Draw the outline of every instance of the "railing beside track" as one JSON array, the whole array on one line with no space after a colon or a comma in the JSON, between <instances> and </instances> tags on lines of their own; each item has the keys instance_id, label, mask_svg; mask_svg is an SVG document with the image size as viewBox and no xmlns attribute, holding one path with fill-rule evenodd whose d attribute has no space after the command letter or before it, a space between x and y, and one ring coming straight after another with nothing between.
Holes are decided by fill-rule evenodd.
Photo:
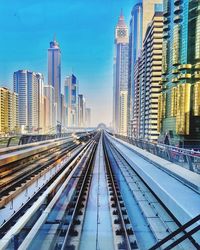
<instances>
[{"instance_id":1,"label":"railing beside track","mask_svg":"<svg viewBox=\"0 0 200 250\"><path fill-rule=\"evenodd\" d=\"M200 151L196 150L192 150L181 148L176 147L163 144L157 144L147 141L138 139L134 139L126 136L119 135L115 135L115 137L131 144L147 151L155 155L167 160L180 166L190 170L193 172L200 174Z\"/></svg>"}]
</instances>

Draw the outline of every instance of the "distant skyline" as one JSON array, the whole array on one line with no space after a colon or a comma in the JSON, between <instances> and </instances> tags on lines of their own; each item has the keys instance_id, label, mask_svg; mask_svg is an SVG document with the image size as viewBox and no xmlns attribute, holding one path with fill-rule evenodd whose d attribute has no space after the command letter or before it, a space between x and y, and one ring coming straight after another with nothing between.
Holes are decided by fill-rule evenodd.
<instances>
[{"instance_id":1,"label":"distant skyline","mask_svg":"<svg viewBox=\"0 0 200 250\"><path fill-rule=\"evenodd\" d=\"M47 51L50 43L55 35L60 45L61 51L62 83L62 94L65 77L73 72L77 77L79 81L79 92L85 96L87 101L87 106L92 108L92 125L96 125L101 122L108 124L112 121L112 100L113 78L114 31L122 8L127 24L129 24L130 14L135 1L119 0L60 0L56 1L50 0L14 0L1 0L0 11L0 28L1 32L0 49L0 86L6 86L13 90L13 72L20 69L26 69L37 72L43 73L45 78L45 83L47 83Z\"/></svg>"}]
</instances>

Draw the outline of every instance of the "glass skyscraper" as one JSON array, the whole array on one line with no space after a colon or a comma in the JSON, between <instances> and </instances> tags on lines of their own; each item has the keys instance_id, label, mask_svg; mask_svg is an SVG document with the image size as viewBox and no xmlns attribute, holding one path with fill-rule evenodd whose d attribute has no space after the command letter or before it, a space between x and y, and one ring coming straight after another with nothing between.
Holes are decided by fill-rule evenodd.
<instances>
[{"instance_id":1,"label":"glass skyscraper","mask_svg":"<svg viewBox=\"0 0 200 250\"><path fill-rule=\"evenodd\" d=\"M67 126L70 127L77 127L78 125L78 81L75 75L73 74L71 75L66 77L64 89L64 97L66 105L66 112Z\"/></svg>"},{"instance_id":2,"label":"glass skyscraper","mask_svg":"<svg viewBox=\"0 0 200 250\"><path fill-rule=\"evenodd\" d=\"M42 94L41 90L43 85L43 75L41 74L26 70L20 70L15 72L14 73L13 77L14 91L18 94L19 104L18 106L19 110L19 123L22 132L38 132L41 126L40 121L40 117L43 116L39 113L42 112L41 107L42 98Z\"/></svg>"},{"instance_id":3,"label":"glass skyscraper","mask_svg":"<svg viewBox=\"0 0 200 250\"><path fill-rule=\"evenodd\" d=\"M172 1L168 0L164 0L164 25L163 58L162 79L161 83L162 87L162 93L159 98L159 128L161 133L160 140L165 143L175 145L184 146L195 145L196 141L200 139L200 72L199 74L200 66L200 0L176 0Z\"/></svg>"},{"instance_id":4,"label":"glass skyscraper","mask_svg":"<svg viewBox=\"0 0 200 250\"><path fill-rule=\"evenodd\" d=\"M129 39L129 64L128 69L129 67L128 78L128 120L128 135L135 137L135 131L139 128L133 128L133 122L139 124L133 116L135 112L139 114L140 110L134 110L135 106L135 96L138 93L135 93L135 78L137 78L135 74L135 66L137 62L136 71L137 71L139 67L139 62L136 60L140 60L141 52L145 35L147 28L148 24L150 23L155 11L155 3L162 3L162 0L137 0L134 5L131 14L130 26Z\"/></svg>"},{"instance_id":5,"label":"glass skyscraper","mask_svg":"<svg viewBox=\"0 0 200 250\"><path fill-rule=\"evenodd\" d=\"M54 118L57 125L57 123L61 123L61 53L60 48L58 43L55 38L54 41L50 42L50 47L48 50L48 84L54 87L55 97L55 102L56 110Z\"/></svg>"}]
</instances>

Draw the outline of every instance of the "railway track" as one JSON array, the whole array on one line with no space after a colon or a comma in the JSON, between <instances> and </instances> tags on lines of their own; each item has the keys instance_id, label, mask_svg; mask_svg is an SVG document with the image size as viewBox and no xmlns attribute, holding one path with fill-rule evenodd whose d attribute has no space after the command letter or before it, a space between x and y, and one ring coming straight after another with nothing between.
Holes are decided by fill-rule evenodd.
<instances>
[{"instance_id":1,"label":"railway track","mask_svg":"<svg viewBox=\"0 0 200 250\"><path fill-rule=\"evenodd\" d=\"M109 188L111 205L111 209L112 213L115 217L113 219L113 223L119 225L118 229L113 233L115 233L115 237L118 235L122 236L122 241L117 245L117 249L125 249L129 250L134 249L138 249L136 238L134 234L132 226L128 215L125 206L120 190L119 186L117 181L113 170L112 169L112 164L110 158L109 160L109 155L104 142L104 152L106 165L107 173L108 184Z\"/></svg>"},{"instance_id":2,"label":"railway track","mask_svg":"<svg viewBox=\"0 0 200 250\"><path fill-rule=\"evenodd\" d=\"M177 250L200 249L198 244L191 235L187 235L186 226L181 230L182 225L155 193L134 169L130 163L121 152L105 132L99 132L91 139L83 145L71 144L49 156L47 165L60 161L64 164L55 175L25 204L6 222L0 228L0 249L35 250L39 245L41 250L55 249L56 250L63 250L106 249L114 250L149 249L157 249L158 242L168 249L164 239L168 239L168 245L175 246ZM35 173L28 174L35 176L46 169L35 169ZM71 155L66 162L66 155L70 152ZM174 232L179 230L179 237ZM184 241L178 242L180 236ZM55 155L59 153L59 157Z\"/></svg>"},{"instance_id":3,"label":"railway track","mask_svg":"<svg viewBox=\"0 0 200 250\"><path fill-rule=\"evenodd\" d=\"M77 233L73 228L74 224L78 223L75 217L78 215L84 201L84 195L88 187L86 184L89 180L92 167L92 159L94 155L96 147L96 142L97 138L90 143L89 143L82 156L79 156L79 161L76 160L70 168L64 182L63 182L54 198L48 204L45 210L49 211L47 215L42 218L42 215L37 221L36 225L32 228L20 247L19 249L35 249L36 245L40 244L40 249L61 249L62 244L69 244L68 241L70 236ZM49 236L48 232L53 232L53 236L50 234ZM43 235L45 229L47 234ZM33 241L30 244L30 239Z\"/></svg>"},{"instance_id":4,"label":"railway track","mask_svg":"<svg viewBox=\"0 0 200 250\"><path fill-rule=\"evenodd\" d=\"M23 164L18 163L19 165L15 164L15 166L8 166L6 167L8 170L0 174L0 199L8 195L11 191L15 190L23 184L32 177L36 175L43 170L53 163L67 154L72 150L78 146L78 145L72 142L68 142L65 144L61 146L63 147L56 147L47 151L41 155L36 157L38 159L36 159L29 161L29 159L22 160L26 163L21 163Z\"/></svg>"},{"instance_id":5,"label":"railway track","mask_svg":"<svg viewBox=\"0 0 200 250\"><path fill-rule=\"evenodd\" d=\"M60 189L67 181L68 185L67 194L73 187L73 181L76 180L76 176L78 176L77 169L79 164L79 171L82 171L82 165L81 161L83 161L83 155L86 160L86 155L91 147L94 143L93 140L87 143L74 153L71 158L59 172L53 177L51 181L46 184L30 201L21 208L18 214L16 213L9 222L5 223L0 229L2 239L1 240L0 246L5 245L9 247L13 248L17 241L18 247L22 241L18 240L21 236L24 240L25 235L29 233L29 232L33 226L39 219L42 214L42 210L43 212L53 200L57 194L61 189ZM8 240L7 235L14 235L13 239ZM23 217L28 215L28 218L25 224ZM13 229L14 224L17 229L14 234ZM30 215L30 209L34 209L34 214L33 211ZM32 208L35 206L37 206L37 209ZM26 233L23 233L25 229ZM75 173L75 176L72 174ZM29 230L26 229L29 228ZM7 234L4 233L7 232Z\"/></svg>"},{"instance_id":6,"label":"railway track","mask_svg":"<svg viewBox=\"0 0 200 250\"><path fill-rule=\"evenodd\" d=\"M125 182L127 186L130 191L130 197L132 196L132 199L128 199L127 197L125 204L127 204L127 207L134 206L134 203L131 201L134 199L138 207L140 212L143 216L147 226L150 230L149 234L152 234L152 239L154 238L154 242L150 242L154 244L157 242L168 236L168 235L182 226L181 224L161 201L151 189L139 176L116 148L115 145L109 142L108 137L104 136L106 148L110 155L109 157L112 162L112 167L117 173L116 169L121 171L118 171L118 182L122 189L124 189L122 182L126 181ZM189 238L183 242L176 246L176 249L198 249L199 246L195 240L189 235ZM131 223L135 225L134 218L137 219L137 215L135 212L135 216L132 219ZM171 239L171 244L178 239L175 237ZM144 246L139 243L138 246L143 249ZM183 236L187 233L183 231L180 236ZM142 236L136 234L136 238L140 238ZM123 177L123 181L120 181L121 177ZM124 195L128 196L128 193L124 193ZM145 241L146 236L142 239ZM145 247L146 250L149 247ZM131 213L129 208L129 213Z\"/></svg>"},{"instance_id":7,"label":"railway track","mask_svg":"<svg viewBox=\"0 0 200 250\"><path fill-rule=\"evenodd\" d=\"M33 178L35 176L39 174L50 166L59 161L64 156L68 154L68 153L79 145L81 145L82 139L85 140L85 136L82 137L79 137L79 140L76 139L60 140L64 142L58 145L52 146L48 149L46 146L44 151L42 148L41 152L34 153L30 156L28 156L18 160L18 156L16 154L16 159L13 163L6 164L6 161L4 166L0 167L0 207L5 204L3 200L5 196L8 202L8 196L11 191L13 199L15 191L17 194L17 189L20 188Z\"/></svg>"}]
</instances>

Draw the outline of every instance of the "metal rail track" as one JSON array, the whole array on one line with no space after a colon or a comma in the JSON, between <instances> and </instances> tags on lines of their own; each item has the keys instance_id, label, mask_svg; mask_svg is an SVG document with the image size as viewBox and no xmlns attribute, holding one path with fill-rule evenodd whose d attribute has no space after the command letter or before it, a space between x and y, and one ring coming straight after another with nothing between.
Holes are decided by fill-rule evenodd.
<instances>
[{"instance_id":1,"label":"metal rail track","mask_svg":"<svg viewBox=\"0 0 200 250\"><path fill-rule=\"evenodd\" d=\"M113 171L112 168L109 157L109 153L108 152L105 144L105 140L103 138L103 147L105 158L107 172L107 176L109 185L110 191L112 190L112 199L113 203L112 206L116 207L115 213L119 216L117 222L115 219L115 223L119 223L121 225L121 229L116 232L118 234L122 235L124 240L120 246L118 247L121 249L131 250L132 249L138 249L137 242L132 240L130 237L134 234L133 231L131 224L130 226L130 221L127 214L126 208L125 208L123 200L121 196L120 190Z\"/></svg>"},{"instance_id":2,"label":"metal rail track","mask_svg":"<svg viewBox=\"0 0 200 250\"><path fill-rule=\"evenodd\" d=\"M48 198L46 206L51 202L56 191L56 189L59 189L62 181L63 183L70 174L72 170L76 167L77 161L78 160L80 156L78 156L84 153L85 151L89 146L91 142L89 142L83 146L81 150L74 155L66 164L66 166L61 169L60 170L54 177L37 192L34 197L31 198L20 210L21 211L16 212L11 219L4 224L0 229L0 233L1 239L5 234L16 222L33 204L45 191L49 187L50 187L53 182L65 171L68 166L68 165L72 164L67 170L67 171L64 176L59 183L56 188L53 189L53 193L48 195ZM39 217L41 213L39 213L38 216ZM72 163L75 161L75 162L73 165ZM43 211L44 207L42 210Z\"/></svg>"},{"instance_id":3,"label":"metal rail track","mask_svg":"<svg viewBox=\"0 0 200 250\"><path fill-rule=\"evenodd\" d=\"M74 226L77 224L83 224L84 218L85 213L80 210L84 207L84 202L86 206L88 197L90 184L91 184L91 173L94 166L93 166L97 145L95 144L93 148L86 168L83 172L77 186L76 196L74 197L73 204L71 208L72 212L71 216L71 220L67 229L62 246L58 245L57 245L55 249L57 250L59 249L63 250L73 248L73 247L70 243L70 238L78 235L78 232L74 230ZM75 218L82 213L82 221L79 221L79 220ZM96 143L99 139L99 136L96 140Z\"/></svg>"},{"instance_id":4,"label":"metal rail track","mask_svg":"<svg viewBox=\"0 0 200 250\"><path fill-rule=\"evenodd\" d=\"M19 187L29 179L33 176L37 174L46 168L51 164L56 161L60 158L66 154L72 149L73 149L78 145L69 145L71 146L65 148L62 150L61 151L59 155L56 154L61 150L59 149L57 150L49 160L48 158L46 163L45 161L45 164L38 164L37 166L37 161L34 162L35 166L32 168L31 166L33 165L26 164L26 167L23 169L24 170L19 172L19 168L15 171L14 169L12 174L16 174L15 176L11 175L11 178L5 181L4 182L4 178L2 178L2 182L0 185L1 190L0 193L0 199L1 199L7 195L12 191ZM50 151L50 153L48 152L42 159L44 160L52 154ZM20 170L22 170L22 167L20 165Z\"/></svg>"},{"instance_id":5,"label":"metal rail track","mask_svg":"<svg viewBox=\"0 0 200 250\"><path fill-rule=\"evenodd\" d=\"M49 156L54 155L56 155L60 150L65 149L73 144L73 142L66 142L65 144L58 146L53 147L55 148L50 148L50 149L43 152L30 157L27 157L22 160L16 161L13 165L12 163L4 166L3 168L0 168L0 188L2 188L6 178L10 176L13 176L13 174L20 172L22 169L24 173L24 170L29 167L30 167L31 164L34 164L43 160ZM7 181L6 182L7 184Z\"/></svg>"},{"instance_id":6,"label":"metal rail track","mask_svg":"<svg viewBox=\"0 0 200 250\"><path fill-rule=\"evenodd\" d=\"M73 231L73 227L76 223L75 216L78 213L74 212L77 203L77 209L81 209L82 205L78 201L78 197L80 197L81 187L85 189L87 185L84 185L84 180L88 178L88 169L91 168L91 159L96 147L96 143L92 140L87 146L81 156L79 156L79 161L76 160L70 168L67 175L65 176L63 184L59 188L56 192L51 202L48 202L47 211L45 210L43 215L41 219L40 218L34 223L36 227L31 230L25 237L23 236L24 241L22 241L22 245L20 245L19 249L31 249L33 248L32 244L38 244L37 238L43 231L43 226L49 226L55 229L56 227L56 231L53 236L52 234L44 236L48 238L48 243L41 247L41 249L61 249L62 245L60 244L61 240L64 241L64 237L67 233L70 236ZM71 179L74 182L78 181L75 186L70 184ZM59 203L58 207L54 206ZM45 241L44 237L42 241ZM51 214L53 217L52 219ZM24 227L27 228L27 226Z\"/></svg>"},{"instance_id":7,"label":"metal rail track","mask_svg":"<svg viewBox=\"0 0 200 250\"><path fill-rule=\"evenodd\" d=\"M113 153L114 157L117 157L122 159L119 161L124 161L129 168L136 174L145 186L151 193L155 198L161 206L163 210L164 211L170 216L177 225L177 229L178 228L182 226L181 224L173 215L168 209L161 201L157 196L151 189L142 179L132 168L121 153L115 148L113 144L110 143L108 139L106 139L106 142L110 149ZM191 243L195 249L200 249L200 247L196 241L191 237L193 236L189 236L188 239ZM183 230L183 232L182 230L183 235L188 233L187 232ZM166 229L166 233L167 231L171 232L170 231L169 229ZM162 219L161 220L162 222Z\"/></svg>"},{"instance_id":8,"label":"metal rail track","mask_svg":"<svg viewBox=\"0 0 200 250\"><path fill-rule=\"evenodd\" d=\"M29 201L22 206L20 210L14 213L13 216L0 227L0 238L2 238L5 234L16 222L27 210L27 209L31 207L32 205L53 182L64 170L64 167L54 175L51 180L44 185L33 197L29 199ZM72 147L68 149L68 152L72 153L77 147L77 145L70 146ZM78 154L75 154L68 162L67 164L70 164L73 160Z\"/></svg>"}]
</instances>

